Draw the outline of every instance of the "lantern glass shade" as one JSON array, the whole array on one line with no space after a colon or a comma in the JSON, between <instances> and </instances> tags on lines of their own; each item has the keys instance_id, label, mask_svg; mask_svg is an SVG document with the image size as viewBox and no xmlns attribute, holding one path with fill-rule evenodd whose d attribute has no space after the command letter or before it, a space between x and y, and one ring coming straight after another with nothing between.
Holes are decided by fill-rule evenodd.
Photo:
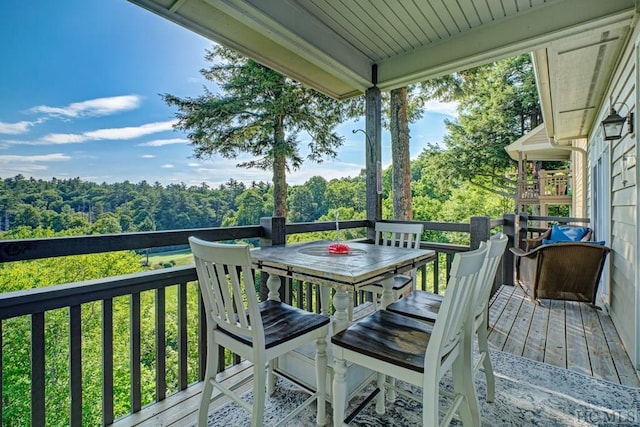
<instances>
[{"instance_id":1,"label":"lantern glass shade","mask_svg":"<svg viewBox=\"0 0 640 427\"><path fill-rule=\"evenodd\" d=\"M620 139L622 134L623 127L627 117L622 117L616 113L615 109L611 108L610 115L605 118L601 123L603 128L604 136L604 140L613 140Z\"/></svg>"}]
</instances>

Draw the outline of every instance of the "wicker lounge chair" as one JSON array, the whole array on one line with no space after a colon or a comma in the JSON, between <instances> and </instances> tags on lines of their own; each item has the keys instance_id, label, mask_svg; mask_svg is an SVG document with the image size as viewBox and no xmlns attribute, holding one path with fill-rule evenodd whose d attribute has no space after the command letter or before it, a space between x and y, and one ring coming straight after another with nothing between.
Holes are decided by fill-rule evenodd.
<instances>
[{"instance_id":1,"label":"wicker lounge chair","mask_svg":"<svg viewBox=\"0 0 640 427\"><path fill-rule=\"evenodd\" d=\"M606 257L610 249L604 245L585 242L561 242L550 244L543 244L527 252L512 247L511 251L516 255L516 281L529 295L535 303L540 298L577 301L595 303L598 286Z\"/></svg>"}]
</instances>

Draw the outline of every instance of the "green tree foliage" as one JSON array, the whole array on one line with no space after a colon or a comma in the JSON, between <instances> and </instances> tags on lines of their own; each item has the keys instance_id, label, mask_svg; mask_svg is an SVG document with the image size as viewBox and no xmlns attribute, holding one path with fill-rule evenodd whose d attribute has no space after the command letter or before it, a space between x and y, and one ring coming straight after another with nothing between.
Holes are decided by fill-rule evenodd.
<instances>
[{"instance_id":1,"label":"green tree foliage","mask_svg":"<svg viewBox=\"0 0 640 427\"><path fill-rule=\"evenodd\" d=\"M443 142L447 148L447 169L450 177L466 180L487 190L506 196L513 196L515 183L505 178L505 172L514 166L504 148L541 123L541 110L539 104L531 60L529 55L521 55L453 75L423 83L423 88L427 96L439 98L443 100L459 102L458 121L446 121L447 131Z\"/></svg>"},{"instance_id":2,"label":"green tree foliage","mask_svg":"<svg viewBox=\"0 0 640 427\"><path fill-rule=\"evenodd\" d=\"M337 148L343 143L343 138L334 133L334 128L343 121L346 111L343 105L276 72L252 60L247 59L227 48L216 46L207 52L206 60L214 64L209 69L201 71L205 78L216 83L221 95L208 91L196 98L182 98L167 94L163 96L166 103L178 107L176 128L188 132L196 158L207 158L216 155L233 159L244 153L251 155L251 159L240 162L237 167L256 168L273 171L274 216L286 216L286 198L287 194L286 171L301 167L304 158L299 148L298 133L303 132L311 136L306 158L320 163L325 157L335 157Z\"/></svg>"}]
</instances>

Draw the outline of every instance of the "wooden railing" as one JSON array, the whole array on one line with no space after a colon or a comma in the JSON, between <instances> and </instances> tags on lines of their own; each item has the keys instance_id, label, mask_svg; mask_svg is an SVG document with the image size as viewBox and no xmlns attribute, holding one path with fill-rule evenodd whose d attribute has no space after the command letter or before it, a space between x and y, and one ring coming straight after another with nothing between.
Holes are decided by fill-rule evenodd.
<instances>
[{"instance_id":1,"label":"wooden railing","mask_svg":"<svg viewBox=\"0 0 640 427\"><path fill-rule=\"evenodd\" d=\"M531 203L538 203L546 198L555 200L566 199L570 201L572 193L571 182L572 179L570 170L557 170L553 171L541 171L538 178L529 178L518 180L519 196L519 201L524 204Z\"/></svg>"},{"instance_id":2,"label":"wooden railing","mask_svg":"<svg viewBox=\"0 0 640 427\"><path fill-rule=\"evenodd\" d=\"M28 319L30 332L30 360L23 361L30 364L30 418L25 423L35 426L47 426L46 387L48 373L46 356L49 334L46 321L49 312L65 310L68 326L68 389L70 404L67 418L70 425L79 426L87 423L83 416L83 375L88 368L83 365L83 321L85 313L92 305L99 304L99 333L101 344L101 423L108 426L117 418L138 413L145 405L165 399L169 395L201 380L204 375L206 340L204 318L197 286L197 277L193 265L19 291L0 294L0 419L13 426L2 414L13 403L2 388L11 367L3 365L7 342L1 342L15 319ZM183 244L193 235L212 241L227 241L241 239L256 239L261 245L282 244L293 234L334 230L335 223L285 224L282 218L267 218L258 226L187 230L110 235L0 241L0 263L73 255L126 250L137 250ZM436 250L438 257L431 267L423 267L419 276L418 288L444 292L443 279L447 276L454 254L475 247L495 230L502 230L515 241L514 215L505 215L503 219L493 220L483 217L473 218L469 224L457 224L424 222L425 230L469 234L469 245L457 245L423 242L421 247ZM129 349L126 362L129 372L127 412L121 413L116 408L114 366L122 361L123 355L114 353L114 328L124 326L114 324L114 302L126 298L128 309ZM319 311L316 285L289 281L284 288L284 300L307 310ZM340 221L341 229L368 229L374 225L365 220ZM153 342L143 344L142 325L153 317ZM142 363L148 364L151 358L156 371L152 379L143 376ZM509 283L513 274L506 260L505 267L497 282ZM167 364L169 346L176 351L175 363ZM170 346L167 340L169 329L176 331ZM153 392L149 393L148 381L153 381ZM148 353L149 344L155 349L153 355ZM145 301L151 301L151 309Z\"/></svg>"}]
</instances>

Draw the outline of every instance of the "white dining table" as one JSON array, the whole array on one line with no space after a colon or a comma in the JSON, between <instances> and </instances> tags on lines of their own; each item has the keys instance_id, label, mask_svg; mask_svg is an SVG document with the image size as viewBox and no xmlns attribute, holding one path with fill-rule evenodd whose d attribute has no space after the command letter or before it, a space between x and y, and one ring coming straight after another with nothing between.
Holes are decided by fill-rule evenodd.
<instances>
[{"instance_id":1,"label":"white dining table","mask_svg":"<svg viewBox=\"0 0 640 427\"><path fill-rule=\"evenodd\" d=\"M267 286L269 290L268 299L280 301L281 277L290 278L320 285L322 313L327 314L330 289L336 289L332 299L333 305L332 333L336 333L348 327L350 323L348 312L350 302L349 293L358 291L361 287L373 283L382 283L383 289L381 305L383 309L392 302L393 295L392 290L395 275L418 267L434 260L436 256L435 251L429 250L402 248L357 242L341 242L351 247L348 254L331 254L328 248L334 241L314 241L305 243L277 246L269 246L251 249L251 255L254 268L268 273ZM313 350L309 348L305 354L291 354L279 359L279 367L285 374L304 385L315 388L315 377L308 373L313 373ZM354 364L352 369L347 373L348 394L356 393L371 377L371 372ZM329 363L327 397L331 402L332 361L330 339L327 350Z\"/></svg>"},{"instance_id":2,"label":"white dining table","mask_svg":"<svg viewBox=\"0 0 640 427\"><path fill-rule=\"evenodd\" d=\"M383 308L392 302L393 295L392 290L394 276L433 261L436 255L434 250L402 248L357 242L340 242L349 246L350 250L348 254L331 254L328 249L334 241L315 241L306 243L256 248L251 251L252 260L255 268L270 274L267 284L269 290L268 299L280 300L279 288L281 283L280 277L291 278L321 285L326 288L332 288L336 291L333 297L334 313L334 333L346 328L349 323L347 312L349 300L348 293L358 291L361 287L373 283L383 284L382 303Z\"/></svg>"}]
</instances>

